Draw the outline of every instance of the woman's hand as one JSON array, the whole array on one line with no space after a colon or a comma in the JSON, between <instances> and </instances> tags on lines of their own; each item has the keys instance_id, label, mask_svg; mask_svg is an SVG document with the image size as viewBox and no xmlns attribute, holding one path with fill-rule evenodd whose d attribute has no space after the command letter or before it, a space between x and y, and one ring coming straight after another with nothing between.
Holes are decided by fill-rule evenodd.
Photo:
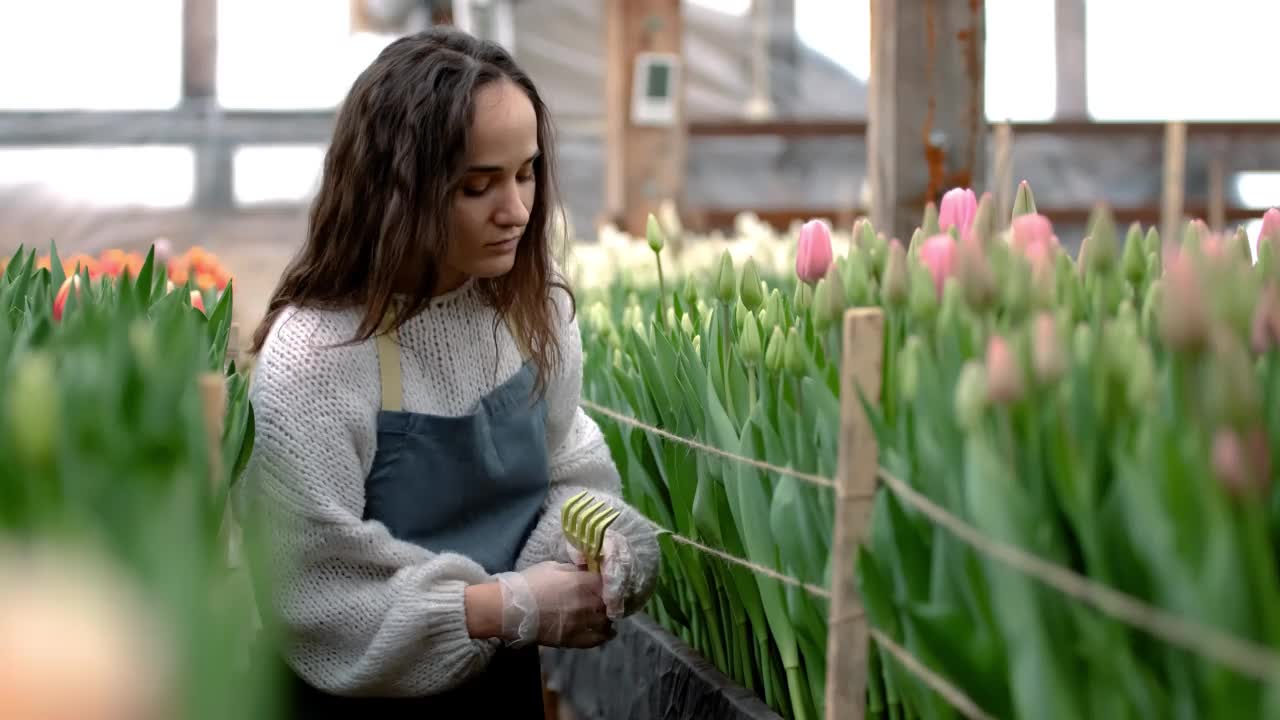
<instances>
[{"instance_id":1,"label":"woman's hand","mask_svg":"<svg viewBox=\"0 0 1280 720\"><path fill-rule=\"evenodd\" d=\"M600 566L600 575L602 582L602 597L609 620L616 620L626 614L626 602L635 587L639 585L638 573L629 542L624 535L610 529L606 531L602 549L602 560ZM582 554L570 544L568 548L569 558L580 568L586 568L586 561Z\"/></svg>"},{"instance_id":2,"label":"woman's hand","mask_svg":"<svg viewBox=\"0 0 1280 720\"><path fill-rule=\"evenodd\" d=\"M581 570L573 565L548 561L534 565L521 572L500 573L496 577L502 599L502 637L518 647L533 642L543 645L579 648L594 647L611 638L614 632L606 613L600 576Z\"/></svg>"}]
</instances>

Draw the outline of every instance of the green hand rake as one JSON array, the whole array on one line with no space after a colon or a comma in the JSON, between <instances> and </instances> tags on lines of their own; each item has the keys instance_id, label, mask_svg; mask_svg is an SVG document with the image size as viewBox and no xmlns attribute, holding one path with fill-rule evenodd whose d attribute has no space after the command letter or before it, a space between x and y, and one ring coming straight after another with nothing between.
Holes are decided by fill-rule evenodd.
<instances>
[{"instance_id":1,"label":"green hand rake","mask_svg":"<svg viewBox=\"0 0 1280 720\"><path fill-rule=\"evenodd\" d=\"M562 508L562 527L565 537L585 558L589 572L600 573L605 532L621 513L583 490L566 501Z\"/></svg>"}]
</instances>

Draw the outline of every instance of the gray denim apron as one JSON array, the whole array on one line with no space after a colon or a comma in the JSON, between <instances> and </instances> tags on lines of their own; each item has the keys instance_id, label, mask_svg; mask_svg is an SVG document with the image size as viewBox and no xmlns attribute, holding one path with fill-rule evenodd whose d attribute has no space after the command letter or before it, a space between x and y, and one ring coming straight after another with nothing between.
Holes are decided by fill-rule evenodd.
<instances>
[{"instance_id":1,"label":"gray denim apron","mask_svg":"<svg viewBox=\"0 0 1280 720\"><path fill-rule=\"evenodd\" d=\"M377 447L371 470L367 478L364 519L384 522L392 535L436 552L454 552L472 558L491 574L514 570L518 556L541 514L549 484L545 401L534 395L535 367L527 360L516 374L480 400L470 413L455 417L403 412L399 346L393 335L376 335L382 390L382 406L377 418ZM543 718L541 672L537 645L519 649L501 647L482 674L443 694L418 698L344 698L323 693L294 676L294 718L326 717L383 719L409 717L419 720L450 717Z\"/></svg>"}]
</instances>

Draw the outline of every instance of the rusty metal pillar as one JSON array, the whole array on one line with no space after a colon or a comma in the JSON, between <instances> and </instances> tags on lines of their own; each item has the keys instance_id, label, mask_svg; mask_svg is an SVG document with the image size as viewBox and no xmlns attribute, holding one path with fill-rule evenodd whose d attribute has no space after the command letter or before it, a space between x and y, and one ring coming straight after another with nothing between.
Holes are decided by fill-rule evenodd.
<instances>
[{"instance_id":1,"label":"rusty metal pillar","mask_svg":"<svg viewBox=\"0 0 1280 720\"><path fill-rule=\"evenodd\" d=\"M905 241L919 223L925 202L937 201L949 187L966 186L982 193L986 170L987 123L984 104L985 4L982 0L871 0L872 59L867 136L872 204L871 219L877 229Z\"/></svg>"}]
</instances>

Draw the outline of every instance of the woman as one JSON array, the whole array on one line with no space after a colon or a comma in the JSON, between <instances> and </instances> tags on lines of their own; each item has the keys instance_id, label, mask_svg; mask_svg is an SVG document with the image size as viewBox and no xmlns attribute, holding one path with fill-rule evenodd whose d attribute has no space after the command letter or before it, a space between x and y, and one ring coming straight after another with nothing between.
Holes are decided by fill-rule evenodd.
<instances>
[{"instance_id":1,"label":"woman","mask_svg":"<svg viewBox=\"0 0 1280 720\"><path fill-rule=\"evenodd\" d=\"M436 28L393 42L355 82L339 113L304 246L284 274L252 343L256 361L251 397L256 417L256 444L236 505L270 558L271 610L285 637L281 652L296 680L299 716L444 717L440 712L479 712L488 717L542 717L538 646L592 647L611 637L610 621L640 608L653 590L659 553L650 524L618 498L621 483L600 430L579 407L583 352L571 294L549 257L554 161L549 115L533 84L502 48L451 29ZM560 507L584 488L622 512L606 536L601 574L585 571L561 532Z\"/></svg>"}]
</instances>

